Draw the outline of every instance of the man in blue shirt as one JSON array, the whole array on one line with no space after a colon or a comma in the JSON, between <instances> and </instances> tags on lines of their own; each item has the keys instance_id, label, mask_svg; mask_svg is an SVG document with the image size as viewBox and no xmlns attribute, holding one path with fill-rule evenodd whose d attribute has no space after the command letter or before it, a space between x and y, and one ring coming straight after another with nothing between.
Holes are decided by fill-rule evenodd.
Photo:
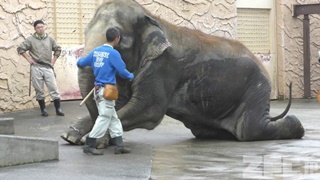
<instances>
[{"instance_id":1,"label":"man in blue shirt","mask_svg":"<svg viewBox=\"0 0 320 180\"><path fill-rule=\"evenodd\" d=\"M116 50L113 47L119 43L120 39L120 32L115 28L109 28L106 33L107 43L94 49L86 57L78 59L77 66L80 67L91 66L93 70L95 78L94 86L95 84L94 98L96 102L98 108L99 114L91 131L86 139L86 143L82 151L87 154L88 153L95 155L101 155L104 153L96 149L95 146L97 138L103 137L107 130L109 129L111 138L116 145L115 150L115 154L129 153L131 151L123 147L123 138L122 140L123 130L122 125L120 120L119 120L114 107L116 102L113 100L108 100L103 97L104 85L109 84L116 85L116 72L123 78L133 80L134 75L127 70L126 66L121 57L120 53Z\"/></svg>"}]
</instances>

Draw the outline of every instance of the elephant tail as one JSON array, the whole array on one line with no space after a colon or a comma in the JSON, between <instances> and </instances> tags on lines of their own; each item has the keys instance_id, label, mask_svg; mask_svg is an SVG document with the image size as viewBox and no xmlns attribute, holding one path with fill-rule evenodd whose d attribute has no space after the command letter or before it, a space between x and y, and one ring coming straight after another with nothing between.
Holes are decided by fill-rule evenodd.
<instances>
[{"instance_id":1,"label":"elephant tail","mask_svg":"<svg viewBox=\"0 0 320 180\"><path fill-rule=\"evenodd\" d=\"M284 117L288 112L291 106L292 94L292 82L290 82L289 89L289 101L286 108L283 113L275 117L271 117L270 121L275 121Z\"/></svg>"}]
</instances>

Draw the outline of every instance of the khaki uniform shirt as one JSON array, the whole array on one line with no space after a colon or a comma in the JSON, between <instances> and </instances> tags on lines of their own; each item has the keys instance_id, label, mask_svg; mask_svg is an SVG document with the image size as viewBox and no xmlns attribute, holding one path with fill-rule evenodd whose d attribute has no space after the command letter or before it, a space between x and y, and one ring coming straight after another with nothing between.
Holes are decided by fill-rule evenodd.
<instances>
[{"instance_id":1,"label":"khaki uniform shirt","mask_svg":"<svg viewBox=\"0 0 320 180\"><path fill-rule=\"evenodd\" d=\"M59 57L61 53L61 48L51 36L47 34L46 33L44 37L40 37L35 34L37 33L35 33L31 36L30 36L18 46L17 50L20 55L28 50L30 55L34 61L42 63L51 64L52 56L52 51L54 52L53 55Z\"/></svg>"}]
</instances>

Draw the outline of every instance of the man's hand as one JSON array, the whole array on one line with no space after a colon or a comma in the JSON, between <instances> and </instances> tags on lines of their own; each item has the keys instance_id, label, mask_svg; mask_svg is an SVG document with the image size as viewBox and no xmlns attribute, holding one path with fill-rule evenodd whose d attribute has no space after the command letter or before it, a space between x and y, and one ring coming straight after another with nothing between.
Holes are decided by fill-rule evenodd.
<instances>
[{"instance_id":1,"label":"man's hand","mask_svg":"<svg viewBox=\"0 0 320 180\"><path fill-rule=\"evenodd\" d=\"M30 58L31 59L27 59L27 60L30 64L31 65L37 64L34 60Z\"/></svg>"},{"instance_id":2,"label":"man's hand","mask_svg":"<svg viewBox=\"0 0 320 180\"><path fill-rule=\"evenodd\" d=\"M31 65L38 64L34 61L29 62L30 64Z\"/></svg>"},{"instance_id":3,"label":"man's hand","mask_svg":"<svg viewBox=\"0 0 320 180\"><path fill-rule=\"evenodd\" d=\"M51 66L53 67L58 57L56 56L54 56L51 61Z\"/></svg>"},{"instance_id":4,"label":"man's hand","mask_svg":"<svg viewBox=\"0 0 320 180\"><path fill-rule=\"evenodd\" d=\"M26 52L23 52L21 55L28 61L30 65L37 64Z\"/></svg>"},{"instance_id":5,"label":"man's hand","mask_svg":"<svg viewBox=\"0 0 320 180\"><path fill-rule=\"evenodd\" d=\"M75 57L77 58L81 57L84 50L84 46L79 47L78 49L74 50Z\"/></svg>"}]
</instances>

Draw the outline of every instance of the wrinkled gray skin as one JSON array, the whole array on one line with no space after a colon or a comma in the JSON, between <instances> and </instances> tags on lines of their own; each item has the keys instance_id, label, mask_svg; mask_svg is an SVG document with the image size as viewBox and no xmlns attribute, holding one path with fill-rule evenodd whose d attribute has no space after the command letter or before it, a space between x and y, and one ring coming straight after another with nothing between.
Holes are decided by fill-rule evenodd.
<instances>
[{"instance_id":1,"label":"wrinkled gray skin","mask_svg":"<svg viewBox=\"0 0 320 180\"><path fill-rule=\"evenodd\" d=\"M159 124L165 114L180 121L190 130L196 138L233 139L244 141L282 139L297 139L304 136L304 128L296 117L291 115L277 120L269 117L269 100L271 89L270 81L262 65L246 47L237 41L205 34L199 31L173 25L152 15L135 2L130 0L116 0L99 6L95 15L87 27L85 35L86 41L83 56L90 52L93 48L106 43L105 32L109 27L117 27L121 32L121 41L116 48L121 54L123 59L127 65L127 69L135 74L135 79L131 82L117 77L117 81L120 93L116 105L117 112L125 131L140 128L152 130ZM86 102L90 115L78 121L74 126L76 130L70 129L60 136L71 144L78 144L83 135L90 131L98 114L94 100L90 97ZM92 69L88 67L79 69L79 85L83 98L87 95L93 87L94 80Z\"/></svg>"}]
</instances>

